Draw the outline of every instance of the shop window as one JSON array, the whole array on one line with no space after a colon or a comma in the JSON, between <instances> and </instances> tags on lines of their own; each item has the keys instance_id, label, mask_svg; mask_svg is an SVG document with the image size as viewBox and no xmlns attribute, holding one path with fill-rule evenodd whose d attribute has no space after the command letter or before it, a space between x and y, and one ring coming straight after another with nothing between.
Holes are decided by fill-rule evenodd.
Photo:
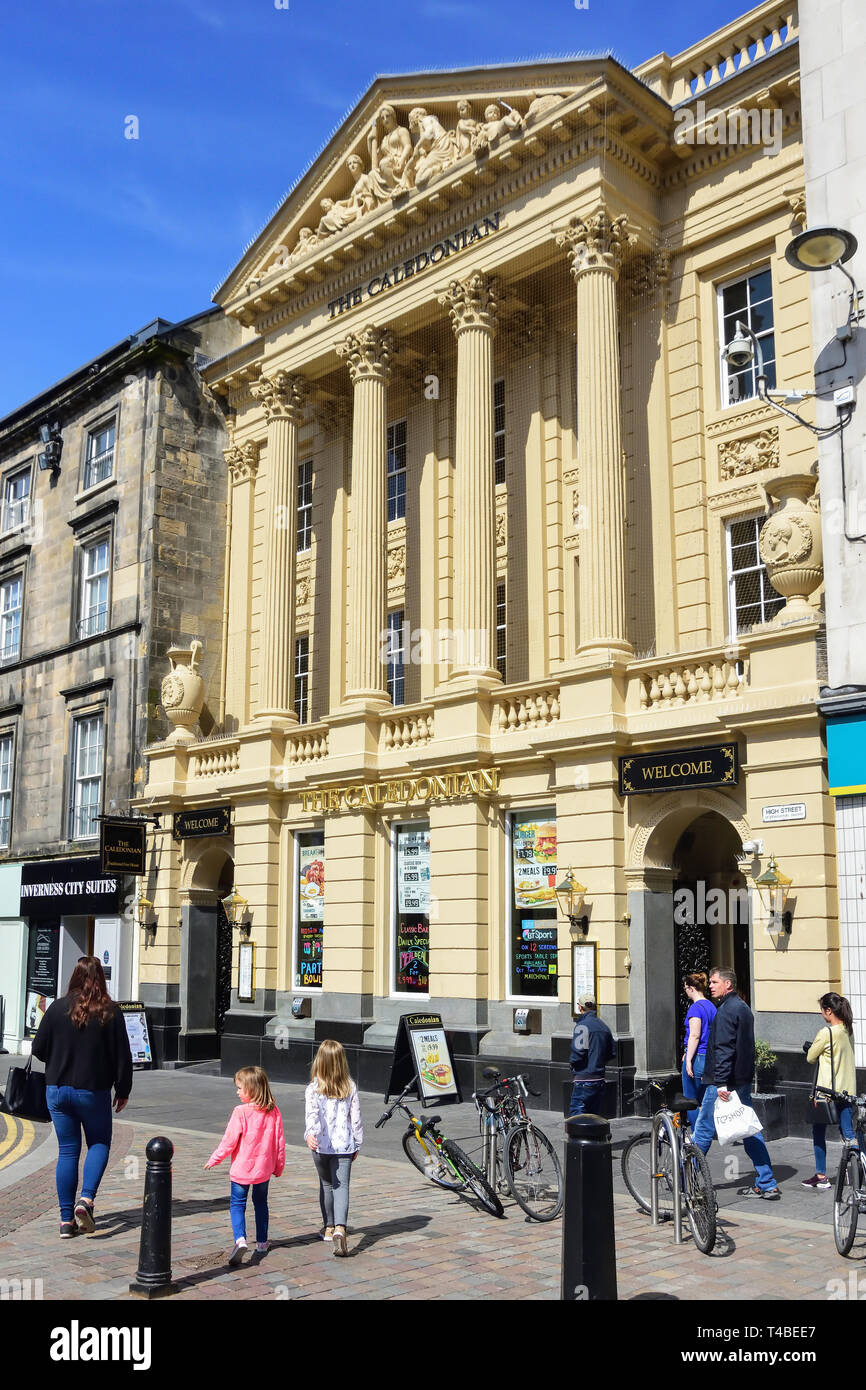
<instances>
[{"instance_id":1,"label":"shop window","mask_svg":"<svg viewBox=\"0 0 866 1390\"><path fill-rule=\"evenodd\" d=\"M26 468L17 470L6 475L3 484L2 515L2 532L12 531L26 524L30 517L30 498L31 470L29 464Z\"/></svg>"},{"instance_id":2,"label":"shop window","mask_svg":"<svg viewBox=\"0 0 866 1390\"><path fill-rule=\"evenodd\" d=\"M10 843L12 790L14 767L14 735L10 732L0 735L0 849L8 849Z\"/></svg>"},{"instance_id":3,"label":"shop window","mask_svg":"<svg viewBox=\"0 0 866 1390\"><path fill-rule=\"evenodd\" d=\"M514 813L510 818L511 841L509 970L511 996L556 998L558 991L558 935L555 887L556 881L557 838L555 813L551 808Z\"/></svg>"},{"instance_id":4,"label":"shop window","mask_svg":"<svg viewBox=\"0 0 866 1390\"><path fill-rule=\"evenodd\" d=\"M759 554L759 534L765 518L759 515L727 522L726 534L729 605L729 631L733 634L746 632L756 625L769 621L786 602L773 588Z\"/></svg>"},{"instance_id":5,"label":"shop window","mask_svg":"<svg viewBox=\"0 0 866 1390\"><path fill-rule=\"evenodd\" d=\"M407 440L407 422L403 420L388 426L387 433L387 505L389 522L404 518L406 514L406 462Z\"/></svg>"},{"instance_id":6,"label":"shop window","mask_svg":"<svg viewBox=\"0 0 866 1390\"><path fill-rule=\"evenodd\" d=\"M755 273L718 288L718 296L720 327L720 347L734 339L736 321L741 321L752 330L761 344L768 389L774 389L776 384L774 319L771 270L767 267ZM728 406L757 395L758 361L738 370L722 359L722 405Z\"/></svg>"},{"instance_id":7,"label":"shop window","mask_svg":"<svg viewBox=\"0 0 866 1390\"><path fill-rule=\"evenodd\" d=\"M110 539L106 536L81 547L81 572L80 605L77 632L78 638L86 638L105 632L109 625Z\"/></svg>"},{"instance_id":8,"label":"shop window","mask_svg":"<svg viewBox=\"0 0 866 1390\"><path fill-rule=\"evenodd\" d=\"M323 926L325 891L325 844L323 831L302 832L296 835L297 857L297 875L295 961L294 980L296 989L320 989L322 985Z\"/></svg>"},{"instance_id":9,"label":"shop window","mask_svg":"<svg viewBox=\"0 0 866 1390\"><path fill-rule=\"evenodd\" d=\"M497 486L505 483L505 379L499 379L494 384L494 481Z\"/></svg>"},{"instance_id":10,"label":"shop window","mask_svg":"<svg viewBox=\"0 0 866 1390\"><path fill-rule=\"evenodd\" d=\"M23 576L19 574L0 583L0 661L7 662L17 660L20 655L21 645L21 621L23 597Z\"/></svg>"},{"instance_id":11,"label":"shop window","mask_svg":"<svg viewBox=\"0 0 866 1390\"><path fill-rule=\"evenodd\" d=\"M429 995L430 836L429 823L415 822L394 826L394 866L395 884L392 896L393 910L393 989L396 994Z\"/></svg>"},{"instance_id":12,"label":"shop window","mask_svg":"<svg viewBox=\"0 0 866 1390\"><path fill-rule=\"evenodd\" d=\"M100 713L76 719L73 724L72 753L72 770L69 827L69 840L95 839L99 833L98 815L101 809L103 764L103 718Z\"/></svg>"},{"instance_id":13,"label":"shop window","mask_svg":"<svg viewBox=\"0 0 866 1390\"><path fill-rule=\"evenodd\" d=\"M387 687L388 695L393 705L402 705L405 701L405 623L403 610L396 610L388 614L387 671Z\"/></svg>"},{"instance_id":14,"label":"shop window","mask_svg":"<svg viewBox=\"0 0 866 1390\"><path fill-rule=\"evenodd\" d=\"M507 645L506 622L506 585L504 581L496 583L496 665L503 682L507 680Z\"/></svg>"},{"instance_id":15,"label":"shop window","mask_svg":"<svg viewBox=\"0 0 866 1390\"><path fill-rule=\"evenodd\" d=\"M305 634L296 638L295 649L294 708L300 723L303 724L309 721L309 635Z\"/></svg>"},{"instance_id":16,"label":"shop window","mask_svg":"<svg viewBox=\"0 0 866 1390\"><path fill-rule=\"evenodd\" d=\"M297 550L299 554L310 550L312 543L312 512L313 466L312 460L300 463L298 470L297 501Z\"/></svg>"},{"instance_id":17,"label":"shop window","mask_svg":"<svg viewBox=\"0 0 866 1390\"><path fill-rule=\"evenodd\" d=\"M83 487L85 491L110 478L114 471L115 435L115 421L111 420L89 431L87 441Z\"/></svg>"}]
</instances>

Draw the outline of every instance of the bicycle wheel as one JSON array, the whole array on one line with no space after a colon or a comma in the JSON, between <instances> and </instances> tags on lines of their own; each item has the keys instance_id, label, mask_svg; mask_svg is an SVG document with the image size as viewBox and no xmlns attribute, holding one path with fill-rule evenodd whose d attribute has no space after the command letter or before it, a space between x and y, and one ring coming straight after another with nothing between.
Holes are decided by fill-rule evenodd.
<instances>
[{"instance_id":1,"label":"bicycle wheel","mask_svg":"<svg viewBox=\"0 0 866 1390\"><path fill-rule=\"evenodd\" d=\"M506 1137L504 1152L505 1173L510 1191L527 1216L537 1221L551 1221L560 1214L565 1196L561 1165L550 1139L530 1121L513 1127Z\"/></svg>"},{"instance_id":2,"label":"bicycle wheel","mask_svg":"<svg viewBox=\"0 0 866 1390\"><path fill-rule=\"evenodd\" d=\"M658 1194L658 1207L660 1219L673 1219L673 1184L670 1145L666 1135L662 1130L658 1143L658 1155L654 1164L651 1154L651 1133L645 1133L634 1136L624 1148L621 1161L623 1178L628 1191L640 1208L648 1215L651 1211L651 1175L654 1170L662 1173Z\"/></svg>"},{"instance_id":3,"label":"bicycle wheel","mask_svg":"<svg viewBox=\"0 0 866 1390\"><path fill-rule=\"evenodd\" d=\"M682 1154L683 1192L689 1223L696 1246L703 1253L709 1253L714 1247L717 1229L715 1192L708 1163L702 1151L692 1144L684 1144Z\"/></svg>"},{"instance_id":4,"label":"bicycle wheel","mask_svg":"<svg viewBox=\"0 0 866 1390\"><path fill-rule=\"evenodd\" d=\"M449 1161L463 1178L466 1185L488 1213L499 1217L505 1216L502 1204L482 1173L463 1150L450 1140L444 1140L442 1146L446 1152Z\"/></svg>"},{"instance_id":5,"label":"bicycle wheel","mask_svg":"<svg viewBox=\"0 0 866 1390\"><path fill-rule=\"evenodd\" d=\"M460 1191L465 1185L464 1180L453 1171L430 1136L426 1135L422 1144L417 1131L414 1127L403 1134L402 1141L403 1149L409 1159L422 1175L434 1184L450 1190Z\"/></svg>"},{"instance_id":6,"label":"bicycle wheel","mask_svg":"<svg viewBox=\"0 0 866 1390\"><path fill-rule=\"evenodd\" d=\"M861 1170L859 1154L853 1150L846 1150L842 1155L836 1177L834 1200L834 1236L837 1249L840 1255L847 1256L853 1245L857 1230L860 1194Z\"/></svg>"}]
</instances>

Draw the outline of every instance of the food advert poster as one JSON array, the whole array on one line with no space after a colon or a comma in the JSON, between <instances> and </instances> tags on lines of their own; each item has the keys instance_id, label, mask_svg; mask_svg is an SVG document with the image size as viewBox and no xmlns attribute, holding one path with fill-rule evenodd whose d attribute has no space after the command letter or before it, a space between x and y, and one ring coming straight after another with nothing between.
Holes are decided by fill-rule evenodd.
<instances>
[{"instance_id":1,"label":"food advert poster","mask_svg":"<svg viewBox=\"0 0 866 1390\"><path fill-rule=\"evenodd\" d=\"M444 1028L436 1027L423 1030L411 1030L410 1035L417 1073L421 1087L421 1099L425 1102L436 1097L457 1094L457 1087Z\"/></svg>"},{"instance_id":2,"label":"food advert poster","mask_svg":"<svg viewBox=\"0 0 866 1390\"><path fill-rule=\"evenodd\" d=\"M120 1006L126 1029L134 1066L151 1066L153 1059L148 1029L145 1007L139 1000L134 1002L122 1002Z\"/></svg>"},{"instance_id":3,"label":"food advert poster","mask_svg":"<svg viewBox=\"0 0 866 1390\"><path fill-rule=\"evenodd\" d=\"M515 904L518 909L539 908L556 908L555 896L557 844L555 822L534 820L515 820L513 824L513 863Z\"/></svg>"},{"instance_id":4,"label":"food advert poster","mask_svg":"<svg viewBox=\"0 0 866 1390\"><path fill-rule=\"evenodd\" d=\"M399 830L397 844L397 871L398 913L428 914L430 903L430 828Z\"/></svg>"},{"instance_id":5,"label":"food advert poster","mask_svg":"<svg viewBox=\"0 0 866 1390\"><path fill-rule=\"evenodd\" d=\"M322 922L324 913L325 873L325 854L323 845L303 845L299 845L299 913L301 922Z\"/></svg>"}]
</instances>

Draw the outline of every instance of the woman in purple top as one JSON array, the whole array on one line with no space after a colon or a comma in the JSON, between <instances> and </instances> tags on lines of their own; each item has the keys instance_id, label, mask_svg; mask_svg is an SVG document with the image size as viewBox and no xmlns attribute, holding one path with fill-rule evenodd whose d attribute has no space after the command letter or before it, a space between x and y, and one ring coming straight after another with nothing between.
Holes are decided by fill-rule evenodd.
<instances>
[{"instance_id":1,"label":"woman in purple top","mask_svg":"<svg viewBox=\"0 0 866 1390\"><path fill-rule=\"evenodd\" d=\"M710 1027L717 1008L707 997L708 981L705 973L694 973L686 976L683 981L683 987L690 1004L685 1020L684 1050L682 1061L682 1081L683 1095L695 1101L695 1109L688 1112L689 1123L694 1126L705 1089L702 1082Z\"/></svg>"}]
</instances>

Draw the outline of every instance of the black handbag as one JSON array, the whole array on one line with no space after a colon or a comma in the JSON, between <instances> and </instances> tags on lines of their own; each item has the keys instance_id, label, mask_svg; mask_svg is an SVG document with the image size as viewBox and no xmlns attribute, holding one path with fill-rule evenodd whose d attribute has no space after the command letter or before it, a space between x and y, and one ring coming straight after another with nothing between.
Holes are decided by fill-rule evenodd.
<instances>
[{"instance_id":1,"label":"black handbag","mask_svg":"<svg viewBox=\"0 0 866 1390\"><path fill-rule=\"evenodd\" d=\"M832 1029L829 1024L828 1029L830 1041L831 1087L830 1091L818 1085L818 1077L820 1065L820 1058L816 1068L815 1079L806 1109L806 1123L810 1125L838 1125L839 1121L838 1109L835 1097L835 1076Z\"/></svg>"},{"instance_id":2,"label":"black handbag","mask_svg":"<svg viewBox=\"0 0 866 1390\"><path fill-rule=\"evenodd\" d=\"M8 1072L4 1101L4 1109L14 1116L47 1122L51 1119L46 1100L46 1085L44 1072L32 1072L32 1056L24 1068L13 1068Z\"/></svg>"}]
</instances>

